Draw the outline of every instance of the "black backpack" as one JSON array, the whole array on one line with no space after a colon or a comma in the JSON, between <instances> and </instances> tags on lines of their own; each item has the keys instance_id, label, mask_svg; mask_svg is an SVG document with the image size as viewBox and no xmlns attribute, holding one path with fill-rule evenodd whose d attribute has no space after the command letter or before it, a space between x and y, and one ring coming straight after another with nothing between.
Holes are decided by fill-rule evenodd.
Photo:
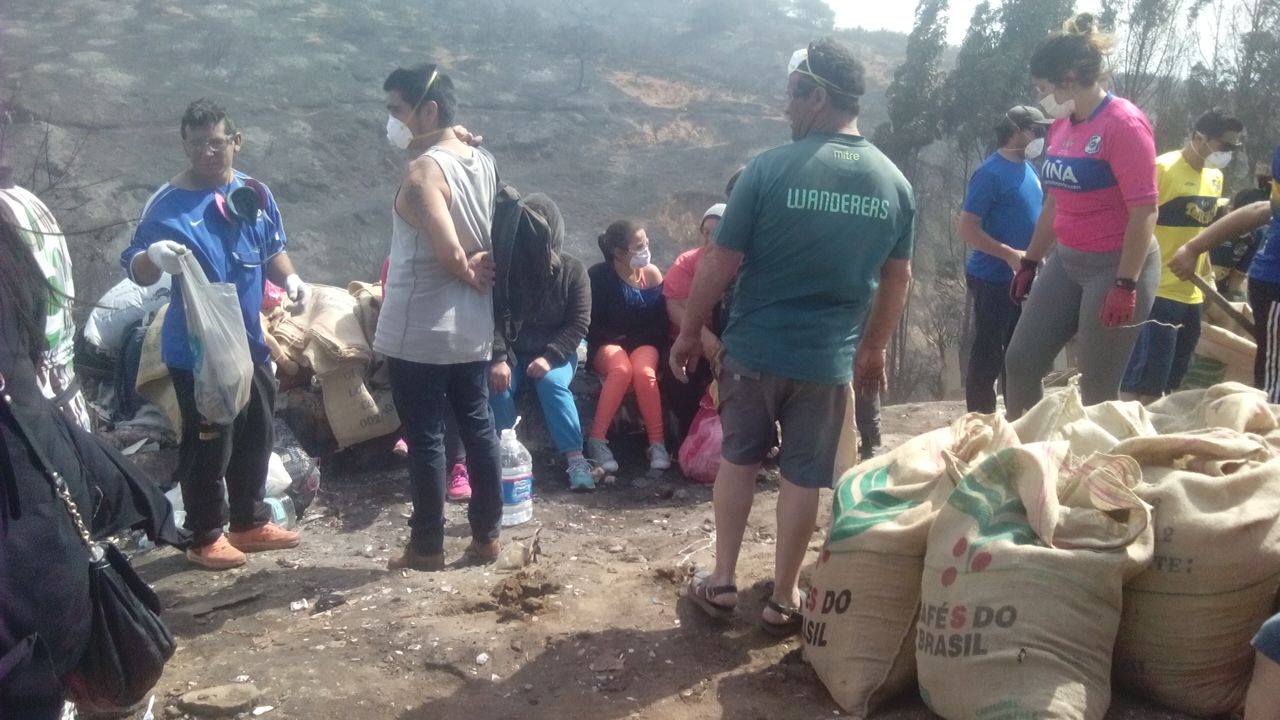
<instances>
[{"instance_id":1,"label":"black backpack","mask_svg":"<svg viewBox=\"0 0 1280 720\"><path fill-rule=\"evenodd\" d=\"M534 313L552 282L552 229L546 218L525 203L517 189L499 180L491 236L497 274L494 289L495 320L508 341L514 340L523 321Z\"/></svg>"}]
</instances>

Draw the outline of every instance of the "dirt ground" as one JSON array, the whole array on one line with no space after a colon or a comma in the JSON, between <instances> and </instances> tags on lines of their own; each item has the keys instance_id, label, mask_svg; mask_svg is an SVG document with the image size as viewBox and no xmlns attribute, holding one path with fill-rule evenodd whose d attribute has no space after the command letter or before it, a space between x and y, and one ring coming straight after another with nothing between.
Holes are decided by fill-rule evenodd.
<instances>
[{"instance_id":1,"label":"dirt ground","mask_svg":"<svg viewBox=\"0 0 1280 720\"><path fill-rule=\"evenodd\" d=\"M519 719L614 718L694 719L819 718L842 714L800 655L798 639L778 644L756 628L764 593L757 584L769 578L774 548L776 477L760 480L740 566L741 610L732 623L714 625L680 597L684 565L708 566L713 527L709 488L687 484L675 470L663 477L625 477L591 495L570 494L556 468L539 468L534 521L507 531L504 539L530 542L536 532L542 555L521 570L469 567L428 574L388 572L385 561L405 542L408 505L405 468L392 459L384 468L363 458L325 465L322 496L303 518L304 542L297 550L253 555L245 568L219 574L195 570L171 548L141 554L136 563L162 596L179 648L156 689L156 717L184 717L175 705L177 695L193 689L245 681L257 686L264 718L430 720L458 717ZM963 411L958 403L894 406L885 409L886 445L943 425ZM446 552L456 559L468 540L464 506L450 505ZM1115 720L1177 719L1118 697L1109 717ZM932 717L918 699L908 698L879 716L887 720L916 720ZM620 458L625 466L641 467L639 455ZM810 550L817 550L824 536L816 530ZM291 610L298 600L308 600L309 609Z\"/></svg>"}]
</instances>

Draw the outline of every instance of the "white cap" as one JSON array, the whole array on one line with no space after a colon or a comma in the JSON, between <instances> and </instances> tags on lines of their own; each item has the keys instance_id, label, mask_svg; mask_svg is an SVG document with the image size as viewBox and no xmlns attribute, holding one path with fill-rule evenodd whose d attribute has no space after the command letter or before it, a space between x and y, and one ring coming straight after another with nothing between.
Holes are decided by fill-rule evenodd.
<instances>
[{"instance_id":1,"label":"white cap","mask_svg":"<svg viewBox=\"0 0 1280 720\"><path fill-rule=\"evenodd\" d=\"M703 221L710 217L722 218L726 208L725 203L716 203L708 208L704 213L702 220Z\"/></svg>"}]
</instances>

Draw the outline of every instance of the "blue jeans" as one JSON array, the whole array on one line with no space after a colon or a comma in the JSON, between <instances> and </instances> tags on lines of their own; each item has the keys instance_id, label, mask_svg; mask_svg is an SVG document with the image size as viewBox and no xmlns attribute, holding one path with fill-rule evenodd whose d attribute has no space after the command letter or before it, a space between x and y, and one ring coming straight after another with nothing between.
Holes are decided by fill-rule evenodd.
<instances>
[{"instance_id":1,"label":"blue jeans","mask_svg":"<svg viewBox=\"0 0 1280 720\"><path fill-rule=\"evenodd\" d=\"M1159 397L1177 390L1182 383L1201 333L1201 305L1184 303L1158 297L1154 301L1148 320L1166 324L1147 324L1142 327L1128 364L1121 388L1124 392L1153 397ZM1180 329L1167 325L1181 325Z\"/></svg>"},{"instance_id":2,"label":"blue jeans","mask_svg":"<svg viewBox=\"0 0 1280 720\"><path fill-rule=\"evenodd\" d=\"M465 450L472 494L467 511L473 539L484 544L499 538L502 505L499 448L492 415L488 402L488 362L442 365L423 364L394 358L387 358L393 396L409 449L409 475L413 508L409 524L411 531L410 544L421 554L438 554L443 552L445 488L445 450L444 445L446 404L452 409Z\"/></svg>"},{"instance_id":3,"label":"blue jeans","mask_svg":"<svg viewBox=\"0 0 1280 720\"><path fill-rule=\"evenodd\" d=\"M533 381L548 429L558 451L562 453L581 452L583 445L582 431L575 401L569 386L576 372L577 357L571 357L562 364L554 367L543 378ZM538 356L516 356L512 365L510 386L504 393L491 395L490 402L498 429L502 430L514 427L516 419L515 396L521 386L529 379L526 374L527 365Z\"/></svg>"}]
</instances>

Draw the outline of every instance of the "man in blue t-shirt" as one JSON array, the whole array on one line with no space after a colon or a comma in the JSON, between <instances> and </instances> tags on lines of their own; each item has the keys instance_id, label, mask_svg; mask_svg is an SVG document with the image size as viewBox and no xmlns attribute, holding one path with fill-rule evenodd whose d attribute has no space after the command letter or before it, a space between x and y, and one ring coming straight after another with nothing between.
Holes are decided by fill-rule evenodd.
<instances>
[{"instance_id":1,"label":"man in blue t-shirt","mask_svg":"<svg viewBox=\"0 0 1280 720\"><path fill-rule=\"evenodd\" d=\"M210 569L225 569L245 564L245 553L295 547L300 535L270 522L271 512L264 500L268 464L272 450L275 385L259 315L266 278L284 287L299 310L310 293L295 271L285 249L286 239L278 208L268 188L232 167L242 139L224 110L202 98L189 105L179 127L190 166L159 189L146 204L132 242L123 252L120 261L131 279L140 285L154 285L164 271L174 276L174 289L162 330L161 355L173 381L183 423L176 479L180 483L186 516L185 527L193 533L193 543L186 555L191 562ZM250 399L231 425L215 424L202 417L198 409L194 375L195 364L182 293L183 255L193 255L210 282L235 285L254 369ZM230 521L230 531L225 537L221 529ZM218 348L204 347L202 352L217 352Z\"/></svg>"},{"instance_id":2,"label":"man in blue t-shirt","mask_svg":"<svg viewBox=\"0 0 1280 720\"><path fill-rule=\"evenodd\" d=\"M1043 204L1043 192L1035 169L1029 161L1042 154L1046 129L1052 122L1035 107L1020 105L1009 110L995 128L998 147L972 174L957 222L958 232L972 250L966 266L966 282L973 305L973 341L966 379L966 404L969 412L994 413L997 408L996 382L1003 379L1005 353L1020 314L1020 306L1010 298L1010 283L1030 241Z\"/></svg>"},{"instance_id":3,"label":"man in blue t-shirt","mask_svg":"<svg viewBox=\"0 0 1280 720\"><path fill-rule=\"evenodd\" d=\"M1277 146L1272 159L1272 178L1269 198L1240 207L1206 228L1174 254L1168 262L1171 271L1181 279L1189 279L1195 274L1199 255L1211 250L1220 244L1267 226L1266 238L1254 257L1249 270L1248 301L1254 316L1257 347L1254 370L1254 386L1267 392L1270 403L1280 403L1280 146Z\"/></svg>"}]
</instances>

